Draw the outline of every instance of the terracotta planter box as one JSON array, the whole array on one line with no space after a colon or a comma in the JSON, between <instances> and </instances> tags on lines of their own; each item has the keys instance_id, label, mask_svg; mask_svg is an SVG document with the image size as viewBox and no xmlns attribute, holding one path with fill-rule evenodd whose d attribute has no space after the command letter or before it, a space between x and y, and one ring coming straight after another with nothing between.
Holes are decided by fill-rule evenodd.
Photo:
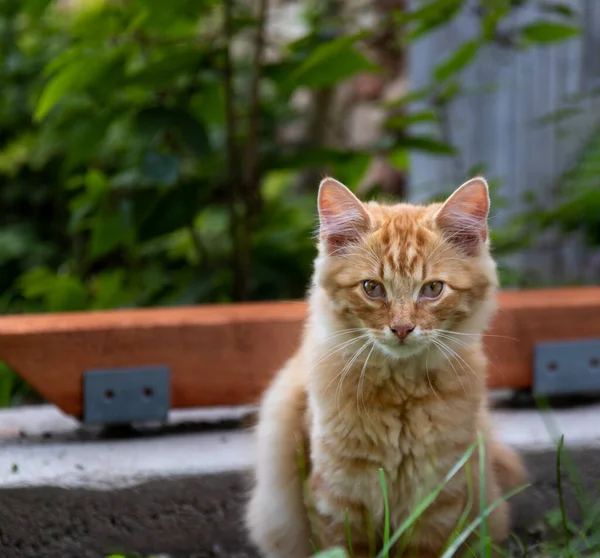
<instances>
[{"instance_id":1,"label":"terracotta planter box","mask_svg":"<svg viewBox=\"0 0 600 558\"><path fill-rule=\"evenodd\" d=\"M167 365L171 369L171 408L242 405L255 403L271 377L292 353L297 345L307 307L301 302L249 304L148 309L45 315L8 316L0 318L0 358L15 370L47 400L74 417L82 417L83 376L86 370L117 367ZM531 386L535 343L543 341L600 338L600 287L579 288L508 291L499 294L500 310L485 342L490 358L488 381L491 388L526 388Z\"/></svg>"}]
</instances>

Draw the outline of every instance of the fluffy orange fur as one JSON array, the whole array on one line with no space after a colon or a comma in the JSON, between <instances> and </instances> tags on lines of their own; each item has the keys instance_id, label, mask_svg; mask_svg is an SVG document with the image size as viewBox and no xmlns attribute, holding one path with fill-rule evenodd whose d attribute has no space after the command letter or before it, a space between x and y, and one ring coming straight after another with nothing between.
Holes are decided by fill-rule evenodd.
<instances>
[{"instance_id":1,"label":"fluffy orange fur","mask_svg":"<svg viewBox=\"0 0 600 558\"><path fill-rule=\"evenodd\" d=\"M485 446L485 485L488 504L525 481L525 471L517 454L493 440L489 429L486 390L486 361L481 338L493 314L498 283L495 264L490 254L486 220L490 208L486 180L478 177L462 185L444 204L427 205L362 203L343 185L329 178L322 181L319 192L320 240L309 304L309 317L300 349L281 370L264 396L259 414L256 479L246 517L250 535L264 556L271 558L306 558L312 554L311 540L324 548L347 545L348 528L355 558L373 556L381 547L385 508L379 470L385 471L392 532L410 515L416 504L436 486L482 434ZM438 557L468 505L471 490L471 518L479 514L479 452L470 457L470 466L455 475L419 520L400 550L403 556ZM489 536L497 544L509 535L508 506L503 502L489 516ZM303 455L306 462L306 487L299 469L299 459Z\"/></svg>"}]
</instances>

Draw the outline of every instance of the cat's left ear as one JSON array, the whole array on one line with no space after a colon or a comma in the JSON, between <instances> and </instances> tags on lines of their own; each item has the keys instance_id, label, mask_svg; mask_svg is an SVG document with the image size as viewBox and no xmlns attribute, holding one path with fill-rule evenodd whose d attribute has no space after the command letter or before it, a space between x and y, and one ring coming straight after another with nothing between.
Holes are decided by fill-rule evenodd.
<instances>
[{"instance_id":1,"label":"cat's left ear","mask_svg":"<svg viewBox=\"0 0 600 558\"><path fill-rule=\"evenodd\" d=\"M488 185L484 178L476 177L464 183L447 199L434 218L436 224L447 236L450 241L456 244L470 255L476 255L481 244L486 242L488 235L487 220L489 212L490 202Z\"/></svg>"},{"instance_id":2,"label":"cat's left ear","mask_svg":"<svg viewBox=\"0 0 600 558\"><path fill-rule=\"evenodd\" d=\"M370 229L370 218L368 213L361 201L345 186L333 178L326 178L320 182L318 197L318 206L320 221L320 235L328 249L335 250L358 241Z\"/></svg>"}]
</instances>

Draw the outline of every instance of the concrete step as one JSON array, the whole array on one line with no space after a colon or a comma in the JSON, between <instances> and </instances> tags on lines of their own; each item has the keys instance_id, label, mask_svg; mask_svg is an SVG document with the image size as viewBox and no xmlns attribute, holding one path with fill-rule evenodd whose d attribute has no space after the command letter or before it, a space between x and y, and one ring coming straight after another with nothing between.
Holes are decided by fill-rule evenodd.
<instances>
[{"instance_id":1,"label":"concrete step","mask_svg":"<svg viewBox=\"0 0 600 558\"><path fill-rule=\"evenodd\" d=\"M253 462L253 443L251 431L241 426L251 408L222 409L172 412L166 425L149 425L130 431L103 432L82 426L50 405L0 411L0 558L97 558L118 550L191 557L255 557L246 539L241 521L241 511L248 487L248 472ZM515 527L522 530L530 528L549 510L557 506L555 454L557 437L563 433L571 456L589 494L600 480L600 404L594 404L558 410L543 416L535 409L496 409L494 415L498 437L525 454L534 485L513 501ZM580 519L572 488L566 488L567 510L574 521Z\"/></svg>"}]
</instances>

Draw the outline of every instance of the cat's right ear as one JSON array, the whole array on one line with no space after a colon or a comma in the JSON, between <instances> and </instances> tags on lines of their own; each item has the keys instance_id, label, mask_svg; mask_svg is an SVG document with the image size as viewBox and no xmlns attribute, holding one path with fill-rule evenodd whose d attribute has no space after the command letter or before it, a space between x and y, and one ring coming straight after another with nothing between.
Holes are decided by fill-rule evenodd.
<instances>
[{"instance_id":1,"label":"cat's right ear","mask_svg":"<svg viewBox=\"0 0 600 558\"><path fill-rule=\"evenodd\" d=\"M332 178L326 178L320 182L318 197L318 206L320 221L320 236L329 251L340 249L359 240L370 229L370 217L361 201L344 185Z\"/></svg>"}]
</instances>

